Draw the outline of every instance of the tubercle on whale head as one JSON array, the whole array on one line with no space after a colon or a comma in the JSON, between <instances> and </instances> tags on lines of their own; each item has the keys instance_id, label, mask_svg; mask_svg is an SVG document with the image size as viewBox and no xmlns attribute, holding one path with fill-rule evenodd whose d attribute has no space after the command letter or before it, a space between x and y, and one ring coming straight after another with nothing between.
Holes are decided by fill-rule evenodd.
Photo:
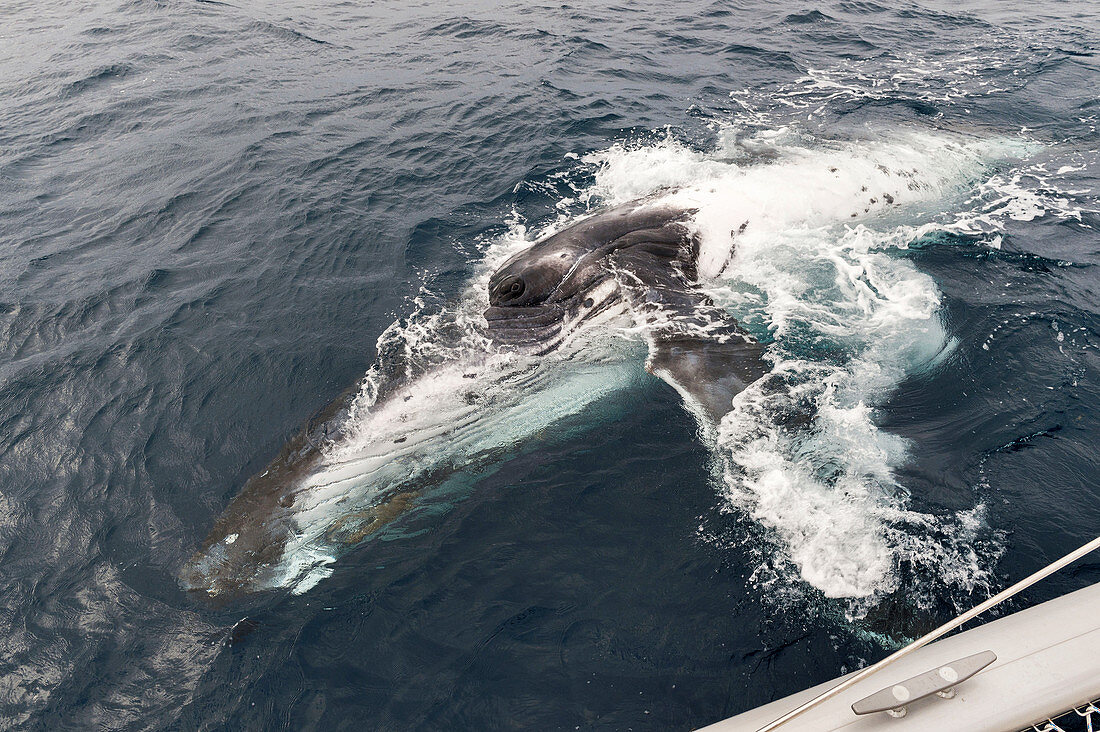
<instances>
[{"instance_id":1,"label":"tubercle on whale head","mask_svg":"<svg viewBox=\"0 0 1100 732\"><path fill-rule=\"evenodd\" d=\"M266 587L265 577L280 560L288 541L293 535L292 507L294 494L292 486L283 484L281 477L268 470L248 481L238 496L231 502L197 550L183 566L179 575L180 585L186 590L207 601L226 602Z\"/></svg>"},{"instance_id":2,"label":"tubercle on whale head","mask_svg":"<svg viewBox=\"0 0 1100 732\"><path fill-rule=\"evenodd\" d=\"M285 541L264 542L259 546L235 533L230 533L218 542L195 554L187 563L180 574L180 584L182 588L203 601L215 603L227 603L267 588L269 583L264 580L280 557ZM278 550L266 556L265 548ZM238 547L234 545L239 541L245 542Z\"/></svg>"}]
</instances>

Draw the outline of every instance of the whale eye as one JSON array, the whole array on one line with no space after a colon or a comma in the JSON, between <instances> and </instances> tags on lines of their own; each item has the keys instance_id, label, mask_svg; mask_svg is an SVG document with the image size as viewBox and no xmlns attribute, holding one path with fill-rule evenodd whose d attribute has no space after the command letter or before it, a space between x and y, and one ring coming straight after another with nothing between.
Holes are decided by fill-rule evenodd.
<instances>
[{"instance_id":1,"label":"whale eye","mask_svg":"<svg viewBox=\"0 0 1100 732\"><path fill-rule=\"evenodd\" d=\"M522 277L515 275L508 275L498 282L492 285L490 301L494 305L516 305L521 299L526 289L526 283Z\"/></svg>"},{"instance_id":2,"label":"whale eye","mask_svg":"<svg viewBox=\"0 0 1100 732\"><path fill-rule=\"evenodd\" d=\"M520 297L525 292L525 284L522 278L518 277L513 277L510 283L506 283L506 287L501 289L503 290L502 295L505 300L513 300Z\"/></svg>"}]
</instances>

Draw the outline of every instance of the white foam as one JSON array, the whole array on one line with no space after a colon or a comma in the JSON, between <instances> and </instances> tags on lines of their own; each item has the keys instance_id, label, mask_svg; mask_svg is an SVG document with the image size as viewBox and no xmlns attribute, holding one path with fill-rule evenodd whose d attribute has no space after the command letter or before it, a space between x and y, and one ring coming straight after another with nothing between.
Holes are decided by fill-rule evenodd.
<instances>
[{"instance_id":1,"label":"white foam","mask_svg":"<svg viewBox=\"0 0 1100 732\"><path fill-rule=\"evenodd\" d=\"M741 124L774 128L795 121L808 125L816 123L825 126L838 110L848 112L854 107L873 106L877 103L895 104L900 100L919 100L939 110L934 117L942 120L947 110L970 114L973 99L1009 91L1027 82L1020 69L1046 60L1044 50L1026 44L1024 48L1003 31L991 30L994 36L1003 36L983 49L963 48L954 51L943 49L930 56L909 53L898 55L889 54L862 59L843 60L826 68L807 68L805 76L789 81L730 91L730 98L739 108L733 120Z\"/></svg>"},{"instance_id":2,"label":"white foam","mask_svg":"<svg viewBox=\"0 0 1100 732\"><path fill-rule=\"evenodd\" d=\"M643 149L617 146L587 158L599 167L593 194L615 202L674 187L674 200L700 209L695 221L701 240L700 273L714 299L771 341L768 351L777 373L740 394L720 427L715 447L723 465L723 500L772 532L782 557L764 557L754 576L762 583L774 583L776 571L791 565L801 579L830 598L869 598L894 590L902 562L932 567L946 581L985 576L974 553L952 538L967 534L955 525L973 521L972 516L926 516L907 509L908 496L893 474L907 458L909 444L875 426L875 408L907 375L941 362L951 347L939 318L940 295L933 280L895 252L942 219L944 211L962 210L975 191L997 176L992 166L1019 155L1027 145L1016 139L979 139L941 133L905 132L874 141L821 141L786 128L749 136L732 126L723 133L717 150L707 156L668 139ZM813 426L793 429L784 425L810 405Z\"/></svg>"}]
</instances>

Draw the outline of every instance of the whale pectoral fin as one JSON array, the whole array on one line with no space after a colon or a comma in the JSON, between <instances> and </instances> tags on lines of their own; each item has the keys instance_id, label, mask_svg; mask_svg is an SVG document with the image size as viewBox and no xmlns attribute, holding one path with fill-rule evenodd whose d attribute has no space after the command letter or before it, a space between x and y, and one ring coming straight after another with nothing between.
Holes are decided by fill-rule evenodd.
<instances>
[{"instance_id":1,"label":"whale pectoral fin","mask_svg":"<svg viewBox=\"0 0 1100 732\"><path fill-rule=\"evenodd\" d=\"M680 262L673 266L653 255L653 247L667 246L662 242L639 241L630 247L616 252L609 260L618 273L621 290L636 319L647 331L650 348L647 370L670 384L711 423L716 424L731 410L734 396L771 370L763 359L764 347L750 337L726 312L693 286L689 267Z\"/></svg>"},{"instance_id":2,"label":"whale pectoral fin","mask_svg":"<svg viewBox=\"0 0 1100 732\"><path fill-rule=\"evenodd\" d=\"M646 365L648 371L671 385L715 425L731 410L734 397L749 385L768 373L769 369L763 359L764 346L739 334L730 335L723 341L689 333L659 332L651 335L649 358Z\"/></svg>"}]
</instances>

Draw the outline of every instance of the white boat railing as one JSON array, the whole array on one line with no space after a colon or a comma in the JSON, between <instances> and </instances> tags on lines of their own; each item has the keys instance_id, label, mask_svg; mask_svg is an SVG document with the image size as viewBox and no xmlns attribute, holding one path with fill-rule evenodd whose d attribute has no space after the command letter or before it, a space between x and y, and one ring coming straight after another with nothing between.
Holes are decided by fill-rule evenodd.
<instances>
[{"instance_id":1,"label":"white boat railing","mask_svg":"<svg viewBox=\"0 0 1100 732\"><path fill-rule=\"evenodd\" d=\"M1062 727L1058 725L1057 721L1074 713L1079 717L1084 718L1087 728L1087 732L1098 732L1094 727L1093 714L1097 715L1097 721L1100 725L1100 699L1096 699L1080 708L1075 707L1060 714L1037 723L1022 732L1067 732Z\"/></svg>"},{"instance_id":2,"label":"white boat railing","mask_svg":"<svg viewBox=\"0 0 1100 732\"><path fill-rule=\"evenodd\" d=\"M1029 576L904 647L882 660L852 675L839 684L760 728L757 732L772 732L807 711L834 697L842 692L886 667L957 628L983 612L1001 603L1041 580L1100 547L1100 536ZM1092 730L1091 711L1085 719ZM1054 732L1058 727L1049 727L1050 732ZM1055 723L1048 719L1049 724Z\"/></svg>"}]
</instances>

